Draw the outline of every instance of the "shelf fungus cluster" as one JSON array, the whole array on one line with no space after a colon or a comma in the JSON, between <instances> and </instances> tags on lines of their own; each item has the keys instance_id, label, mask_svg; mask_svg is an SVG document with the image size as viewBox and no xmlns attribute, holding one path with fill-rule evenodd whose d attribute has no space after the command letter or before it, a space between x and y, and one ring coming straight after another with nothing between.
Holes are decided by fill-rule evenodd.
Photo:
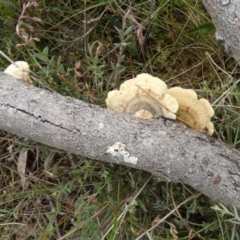
<instances>
[{"instance_id":1,"label":"shelf fungus cluster","mask_svg":"<svg viewBox=\"0 0 240 240\"><path fill-rule=\"evenodd\" d=\"M28 63L24 61L16 61L7 67L4 72L5 73L19 79L22 79L27 82L31 84L33 83L29 75L30 69Z\"/></svg>"},{"instance_id":2,"label":"shelf fungus cluster","mask_svg":"<svg viewBox=\"0 0 240 240\"><path fill-rule=\"evenodd\" d=\"M212 135L214 131L214 127L211 118L214 114L214 111L207 99L198 99L196 92L190 89L184 89L180 87L176 87L168 89L166 84L160 79L145 73L137 75L137 77L126 81L121 85L119 90L114 90L109 92L106 101L108 109L130 114L143 119L149 119L163 117L175 120L189 127L198 131L207 133L208 135Z\"/></svg>"}]
</instances>

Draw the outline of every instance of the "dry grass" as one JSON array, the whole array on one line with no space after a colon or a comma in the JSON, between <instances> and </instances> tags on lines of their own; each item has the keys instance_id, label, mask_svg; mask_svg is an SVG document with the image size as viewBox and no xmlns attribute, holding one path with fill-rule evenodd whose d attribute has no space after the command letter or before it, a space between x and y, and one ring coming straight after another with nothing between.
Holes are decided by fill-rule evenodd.
<instances>
[{"instance_id":1,"label":"dry grass","mask_svg":"<svg viewBox=\"0 0 240 240\"><path fill-rule=\"evenodd\" d=\"M213 26L200 1L187 0L135 1L68 1L38 1L38 6L29 6L23 11L23 1L2 0L0 4L0 40L1 50L7 54L14 60L24 60L31 64L36 86L55 90L62 94L67 95L105 107L105 98L108 91L117 87L121 82L142 72L146 72L164 79L169 85L195 89L201 97L208 98L215 110L214 122L216 130L214 137L222 140L236 148L240 148L240 119L239 67L235 61L223 53L216 44L213 37ZM214 203L187 186L176 184L158 182L146 172L100 163L77 156L71 155L12 135L2 131L0 135L0 205L0 231L1 239L219 239L239 239L239 219L236 212L230 212L220 205L212 209ZM24 179L18 168L20 156L26 161ZM4 58L0 58L1 71L9 64Z\"/></svg>"}]
</instances>

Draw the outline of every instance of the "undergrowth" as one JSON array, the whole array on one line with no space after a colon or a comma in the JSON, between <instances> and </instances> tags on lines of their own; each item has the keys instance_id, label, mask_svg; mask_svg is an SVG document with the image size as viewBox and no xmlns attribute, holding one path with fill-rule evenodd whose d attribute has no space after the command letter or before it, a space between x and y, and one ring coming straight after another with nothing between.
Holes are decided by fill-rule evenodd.
<instances>
[{"instance_id":1,"label":"undergrowth","mask_svg":"<svg viewBox=\"0 0 240 240\"><path fill-rule=\"evenodd\" d=\"M200 97L205 97L212 103L215 113L213 120L215 127L214 137L227 143L235 148L240 148L240 113L239 69L238 64L231 58L222 52L214 40L214 26L200 1L190 0L128 1L103 0L99 1L45 1L41 0L29 4L25 1L2 0L0 4L0 49L13 60L25 60L30 64L35 85L105 107L105 99L108 91L118 87L125 80L131 78L142 72L146 72L165 80L168 85L194 89ZM229 210L224 206L211 201L188 186L177 184L158 182L149 173L120 166L113 166L66 153L23 139L2 131L0 135L0 192L0 231L1 239L220 239L240 239L239 218L236 209ZM19 175L18 159L27 152L26 179ZM5 59L0 57L0 70L4 70L10 63Z\"/></svg>"}]
</instances>

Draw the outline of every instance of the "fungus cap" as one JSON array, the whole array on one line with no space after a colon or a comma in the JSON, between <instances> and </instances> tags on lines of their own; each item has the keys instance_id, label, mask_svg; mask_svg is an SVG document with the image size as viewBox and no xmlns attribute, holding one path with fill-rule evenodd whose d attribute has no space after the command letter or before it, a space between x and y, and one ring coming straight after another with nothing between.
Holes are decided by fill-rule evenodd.
<instances>
[{"instance_id":1,"label":"fungus cap","mask_svg":"<svg viewBox=\"0 0 240 240\"><path fill-rule=\"evenodd\" d=\"M213 115L214 115L214 111L211 105L208 100L202 98L198 100L198 98L196 92L190 89L184 89L180 87L175 87L168 89L167 93L174 97L178 101L179 105L179 108L177 112L177 120L182 123L193 129L197 130L201 132L205 132L209 135L211 136L214 132L214 128L213 124L210 120Z\"/></svg>"},{"instance_id":2,"label":"fungus cap","mask_svg":"<svg viewBox=\"0 0 240 240\"><path fill-rule=\"evenodd\" d=\"M167 94L166 95L167 86L161 79L157 78L145 73L137 75L137 77L126 81L121 85L119 90L114 90L109 92L107 97L106 102L108 109L131 114L137 116L137 117L146 119L157 118L161 116L172 119L176 119L176 113L178 109L178 103L175 98Z\"/></svg>"},{"instance_id":3,"label":"fungus cap","mask_svg":"<svg viewBox=\"0 0 240 240\"><path fill-rule=\"evenodd\" d=\"M10 65L5 69L4 73L5 73L19 79L22 79L28 82L29 83L33 83L29 75L30 68L29 67L28 63L24 61L16 61L15 63Z\"/></svg>"}]
</instances>

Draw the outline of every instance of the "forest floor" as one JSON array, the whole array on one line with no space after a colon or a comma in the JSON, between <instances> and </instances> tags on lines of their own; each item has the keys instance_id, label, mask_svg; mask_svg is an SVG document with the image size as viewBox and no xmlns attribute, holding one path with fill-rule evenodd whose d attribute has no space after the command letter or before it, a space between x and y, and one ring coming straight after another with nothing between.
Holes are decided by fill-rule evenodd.
<instances>
[{"instance_id":1,"label":"forest floor","mask_svg":"<svg viewBox=\"0 0 240 240\"><path fill-rule=\"evenodd\" d=\"M200 0L118 1L114 0L88 1L84 0L75 1L67 0L50 1L40 0L29 4L25 1L3 0L0 4L0 49L14 61L23 60L30 64L34 85L41 88L49 88L61 94L106 107L105 100L108 92L119 87L121 83L141 73L148 73L165 81L169 87L176 86L193 89L202 97L208 99L215 111L213 121L215 128L214 137L227 143L236 149L240 149L240 86L238 81L240 74L238 64L221 50L214 39L214 26ZM115 165L105 164L63 152L13 135L0 130L0 236L2 240L35 239L88 239L101 240L163 239L240 239L240 219L236 211L214 202L202 195L192 199L197 192L189 186L163 182L157 182L155 178L146 172ZM24 171L25 178L19 173L18 162L24 159L26 163ZM0 72L10 64L7 59L0 57ZM178 205L185 201L187 202L178 209ZM164 219L173 210L172 214Z\"/></svg>"}]
</instances>

